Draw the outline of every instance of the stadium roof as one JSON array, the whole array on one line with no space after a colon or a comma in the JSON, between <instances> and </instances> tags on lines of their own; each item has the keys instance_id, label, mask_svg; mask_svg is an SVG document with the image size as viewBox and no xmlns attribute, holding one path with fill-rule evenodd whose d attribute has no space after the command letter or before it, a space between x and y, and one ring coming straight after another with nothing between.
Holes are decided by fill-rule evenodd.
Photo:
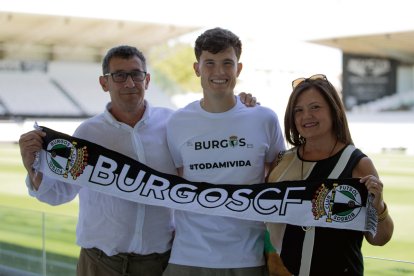
<instances>
[{"instance_id":1,"label":"stadium roof","mask_svg":"<svg viewBox=\"0 0 414 276\"><path fill-rule=\"evenodd\" d=\"M335 37L326 39L312 40L311 42L340 49L345 53L373 55L382 57L393 58L401 62L414 63L414 31L406 31L402 32L392 32L375 34L341 37Z\"/></svg>"},{"instance_id":2,"label":"stadium roof","mask_svg":"<svg viewBox=\"0 0 414 276\"><path fill-rule=\"evenodd\" d=\"M0 22L1 26L0 37L0 59L23 59L73 60L87 60L100 61L102 56L111 47L122 44L127 44L135 46L144 51L155 45L160 44L169 40L194 31L201 28L197 26L182 26L171 24L162 24L124 20L89 18L76 17L12 12L0 12Z\"/></svg>"},{"instance_id":3,"label":"stadium roof","mask_svg":"<svg viewBox=\"0 0 414 276\"><path fill-rule=\"evenodd\" d=\"M244 40L249 37L265 43L278 44L281 39L296 39L339 49L346 53L354 53L390 57L408 63L414 62L414 23L410 3L404 0L385 0L375 1L343 0L285 1L277 4L272 8L267 0L257 0L253 6L234 0L225 1L219 0L212 0L200 11L198 6L184 0L167 1L155 0L144 2L129 0L118 2L102 2L101 6L93 2L81 0L64 0L60 1L48 0L3 0L0 10L0 57L10 57L27 58L24 53L35 59L39 53L49 53L48 59L71 59L71 55L86 58L94 56L97 61L109 47L122 43L135 45L145 51L155 44L208 27L222 26L241 34ZM318 16L314 16L309 21L309 15L321 13L320 6L325 11ZM230 18L231 14L238 15Z\"/></svg>"}]
</instances>

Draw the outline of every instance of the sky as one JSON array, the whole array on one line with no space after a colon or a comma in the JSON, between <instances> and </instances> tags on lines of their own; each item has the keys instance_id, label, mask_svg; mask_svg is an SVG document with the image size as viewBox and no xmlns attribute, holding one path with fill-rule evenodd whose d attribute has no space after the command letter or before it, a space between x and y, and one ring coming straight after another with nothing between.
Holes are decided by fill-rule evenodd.
<instances>
[{"instance_id":1,"label":"sky","mask_svg":"<svg viewBox=\"0 0 414 276\"><path fill-rule=\"evenodd\" d=\"M361 34L379 31L381 32L414 27L414 20L412 20L412 1L402 0L293 0L286 1L266 0L243 1L239 0L211 0L207 1L171 0L126 0L110 1L106 0L96 1L72 0L0 0L0 10L47 14L78 16L83 17L127 20L213 27L219 25L240 32L252 37L267 37L271 34L291 38L305 39L343 35Z\"/></svg>"}]
</instances>

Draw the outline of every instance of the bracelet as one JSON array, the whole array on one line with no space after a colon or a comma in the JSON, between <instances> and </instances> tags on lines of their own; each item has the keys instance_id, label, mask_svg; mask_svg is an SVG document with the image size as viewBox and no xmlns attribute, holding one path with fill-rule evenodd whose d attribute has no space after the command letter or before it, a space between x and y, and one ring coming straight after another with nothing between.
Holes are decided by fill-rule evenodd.
<instances>
[{"instance_id":1,"label":"bracelet","mask_svg":"<svg viewBox=\"0 0 414 276\"><path fill-rule=\"evenodd\" d=\"M388 209L386 204L384 201L384 205L385 207L382 213L378 215L378 222L381 222L385 220L388 215Z\"/></svg>"}]
</instances>

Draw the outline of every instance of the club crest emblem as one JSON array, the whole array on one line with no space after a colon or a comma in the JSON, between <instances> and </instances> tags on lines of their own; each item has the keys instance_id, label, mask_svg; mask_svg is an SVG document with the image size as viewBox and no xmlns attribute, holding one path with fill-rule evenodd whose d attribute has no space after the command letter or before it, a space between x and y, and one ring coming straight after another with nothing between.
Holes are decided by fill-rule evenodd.
<instances>
[{"instance_id":1,"label":"club crest emblem","mask_svg":"<svg viewBox=\"0 0 414 276\"><path fill-rule=\"evenodd\" d=\"M233 135L229 137L229 142L230 146L235 147L238 145L238 137L234 135Z\"/></svg>"},{"instance_id":2,"label":"club crest emblem","mask_svg":"<svg viewBox=\"0 0 414 276\"><path fill-rule=\"evenodd\" d=\"M47 153L46 155L47 163L52 172L62 176L67 179L70 174L74 180L80 175L82 174L87 164L88 154L86 146L81 148L76 148L77 143L72 141L72 143L67 140L63 139L55 139L50 142L47 147Z\"/></svg>"},{"instance_id":3,"label":"club crest emblem","mask_svg":"<svg viewBox=\"0 0 414 276\"><path fill-rule=\"evenodd\" d=\"M339 185L334 182L332 189L327 188L323 183L316 192L312 201L312 210L315 220L318 220L326 216L326 222L348 222L357 217L362 207L361 195L358 190L349 185Z\"/></svg>"}]
</instances>

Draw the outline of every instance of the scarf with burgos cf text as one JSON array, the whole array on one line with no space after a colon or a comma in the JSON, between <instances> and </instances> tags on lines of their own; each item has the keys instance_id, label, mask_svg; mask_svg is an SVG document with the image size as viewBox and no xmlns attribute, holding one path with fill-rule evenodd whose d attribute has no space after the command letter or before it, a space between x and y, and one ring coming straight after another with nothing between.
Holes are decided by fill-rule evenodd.
<instances>
[{"instance_id":1,"label":"scarf with burgos cf text","mask_svg":"<svg viewBox=\"0 0 414 276\"><path fill-rule=\"evenodd\" d=\"M113 196L143 204L148 204L204 214L230 217L247 220L281 223L306 226L314 226L368 231L375 235L377 223L377 216L365 187L358 179L324 179L317 181L287 181L272 183L248 183L252 185L218 184L212 184L204 182L192 182L178 176L159 172L133 159L88 141L70 136L45 127L39 127L47 134L43 139L43 147L34 168L51 178L87 188Z\"/></svg>"}]
</instances>

